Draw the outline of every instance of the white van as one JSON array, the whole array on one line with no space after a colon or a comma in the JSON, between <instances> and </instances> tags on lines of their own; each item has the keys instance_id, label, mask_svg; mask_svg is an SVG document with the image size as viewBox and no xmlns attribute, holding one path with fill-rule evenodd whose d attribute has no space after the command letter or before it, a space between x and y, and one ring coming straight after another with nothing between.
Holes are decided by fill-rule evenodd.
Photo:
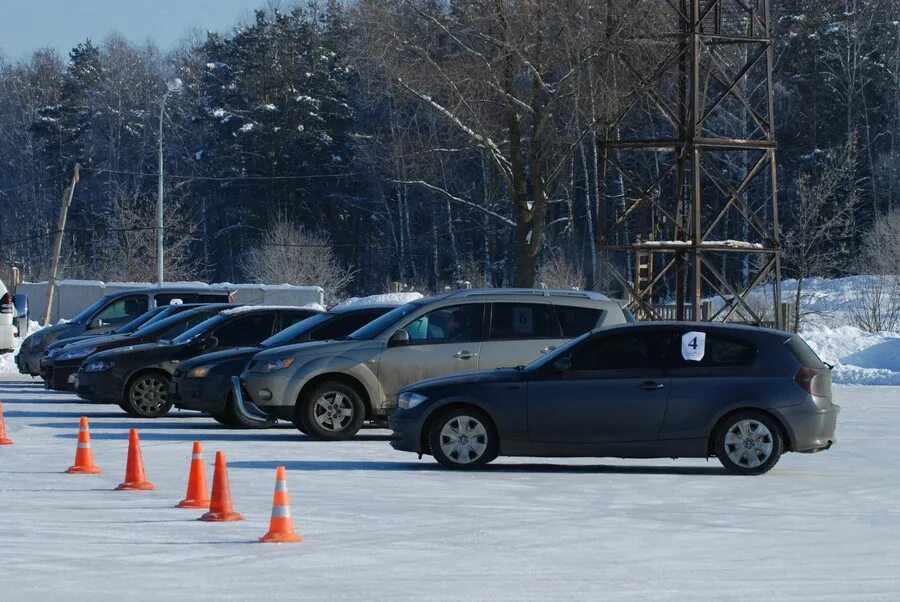
<instances>
[{"instance_id":1,"label":"white van","mask_svg":"<svg viewBox=\"0 0 900 602\"><path fill-rule=\"evenodd\" d=\"M12 294L8 291L4 283L0 280L0 353L13 350L16 346L17 327L15 318L16 312L14 307Z\"/></svg>"}]
</instances>

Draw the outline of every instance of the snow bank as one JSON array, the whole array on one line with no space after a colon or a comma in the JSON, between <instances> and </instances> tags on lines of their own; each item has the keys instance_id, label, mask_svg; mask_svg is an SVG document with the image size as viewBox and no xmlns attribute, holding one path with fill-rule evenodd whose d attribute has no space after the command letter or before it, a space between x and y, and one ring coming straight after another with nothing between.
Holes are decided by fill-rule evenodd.
<instances>
[{"instance_id":1,"label":"snow bank","mask_svg":"<svg viewBox=\"0 0 900 602\"><path fill-rule=\"evenodd\" d=\"M819 327L801 331L803 337L824 361L834 365L832 374L833 382L841 384L900 385L900 333L885 332L869 333L851 326L844 325L837 327Z\"/></svg>"},{"instance_id":2,"label":"snow bank","mask_svg":"<svg viewBox=\"0 0 900 602\"><path fill-rule=\"evenodd\" d=\"M423 295L417 292L401 292L399 293L389 293L372 295L364 297L351 297L333 306L332 309L337 308L345 308L350 306L379 305L401 305L423 298Z\"/></svg>"},{"instance_id":3,"label":"snow bank","mask_svg":"<svg viewBox=\"0 0 900 602\"><path fill-rule=\"evenodd\" d=\"M306 309L323 312L326 309L321 305L317 303L308 303L301 306L293 305L245 305L232 308L221 311L220 314L225 315L231 315L254 312L256 311L276 309L287 310Z\"/></svg>"}]
</instances>

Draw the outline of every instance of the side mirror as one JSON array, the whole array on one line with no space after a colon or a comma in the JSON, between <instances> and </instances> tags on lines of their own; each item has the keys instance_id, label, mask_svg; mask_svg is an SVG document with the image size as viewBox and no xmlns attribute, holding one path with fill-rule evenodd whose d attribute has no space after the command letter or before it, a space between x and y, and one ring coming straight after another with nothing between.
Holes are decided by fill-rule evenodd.
<instances>
[{"instance_id":1,"label":"side mirror","mask_svg":"<svg viewBox=\"0 0 900 602\"><path fill-rule=\"evenodd\" d=\"M15 308L15 313L16 317L21 318L27 318L29 313L27 295L19 293L13 296L13 304Z\"/></svg>"},{"instance_id":2,"label":"side mirror","mask_svg":"<svg viewBox=\"0 0 900 602\"><path fill-rule=\"evenodd\" d=\"M90 330L101 328L103 325L102 321L98 318L93 318L88 324L87 328Z\"/></svg>"},{"instance_id":3,"label":"side mirror","mask_svg":"<svg viewBox=\"0 0 900 602\"><path fill-rule=\"evenodd\" d=\"M553 363L554 369L558 372L568 372L571 368L571 358L567 354L556 359Z\"/></svg>"},{"instance_id":4,"label":"side mirror","mask_svg":"<svg viewBox=\"0 0 900 602\"><path fill-rule=\"evenodd\" d=\"M214 336L211 336L204 338L201 345L204 350L210 349L218 347L219 343L218 339Z\"/></svg>"},{"instance_id":5,"label":"side mirror","mask_svg":"<svg viewBox=\"0 0 900 602\"><path fill-rule=\"evenodd\" d=\"M388 346L389 348L405 346L409 345L410 340L410 336L408 332L404 329L399 329L392 334L388 342Z\"/></svg>"}]
</instances>

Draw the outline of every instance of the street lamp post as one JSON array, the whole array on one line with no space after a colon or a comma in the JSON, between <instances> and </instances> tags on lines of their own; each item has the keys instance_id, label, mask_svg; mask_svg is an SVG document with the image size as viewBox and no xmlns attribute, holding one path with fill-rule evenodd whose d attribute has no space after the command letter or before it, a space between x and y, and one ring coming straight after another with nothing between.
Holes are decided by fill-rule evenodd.
<instances>
[{"instance_id":1,"label":"street lamp post","mask_svg":"<svg viewBox=\"0 0 900 602\"><path fill-rule=\"evenodd\" d=\"M163 210L163 197L164 193L163 174L163 126L165 103L170 93L180 91L182 87L182 81L178 78L173 78L166 82L167 89L162 98L160 112L158 140L159 144L158 153L158 192L157 215L157 285L162 287L164 279L163 254L164 241Z\"/></svg>"}]
</instances>

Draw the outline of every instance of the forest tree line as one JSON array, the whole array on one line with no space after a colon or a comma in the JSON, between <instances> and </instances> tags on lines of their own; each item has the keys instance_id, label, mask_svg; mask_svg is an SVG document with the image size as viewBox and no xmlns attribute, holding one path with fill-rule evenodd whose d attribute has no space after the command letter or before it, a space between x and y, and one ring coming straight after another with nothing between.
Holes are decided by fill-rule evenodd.
<instances>
[{"instance_id":1,"label":"forest tree line","mask_svg":"<svg viewBox=\"0 0 900 602\"><path fill-rule=\"evenodd\" d=\"M353 293L381 292L394 280L428 291L466 281L475 286L547 285L606 289L597 272L597 203L610 203L616 187L603 185L596 141L604 121L624 100L632 84L610 73L608 57L625 29L636 31L659 18L658 2L555 0L361 0L259 10L251 19L226 31L191 34L174 50L164 53L151 43L135 44L114 33L104 40L84 40L66 56L44 49L20 59L0 58L0 263L19 267L29 281L46 278L62 194L77 162L81 167L63 244L62 277L152 281L155 276L155 214L160 104L171 78L183 80L181 91L168 93L163 118L166 257L166 280L248 281L278 279L298 284L329 283ZM785 251L784 276L836 275L869 269L857 261L871 235L900 205L900 0L771 0L776 25L775 86L780 212Z\"/></svg>"}]
</instances>

